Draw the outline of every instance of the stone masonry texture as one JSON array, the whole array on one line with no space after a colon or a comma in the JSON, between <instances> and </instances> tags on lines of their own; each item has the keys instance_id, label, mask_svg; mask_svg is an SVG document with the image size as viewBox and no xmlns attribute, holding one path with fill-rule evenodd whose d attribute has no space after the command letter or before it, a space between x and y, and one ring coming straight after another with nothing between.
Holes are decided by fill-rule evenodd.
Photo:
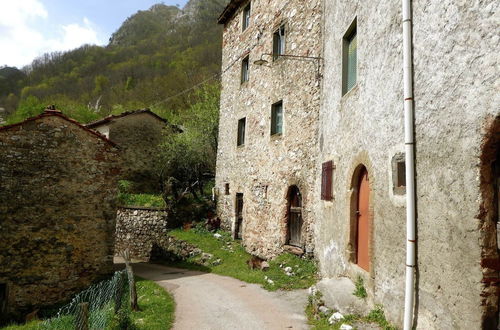
<instances>
[{"instance_id":1,"label":"stone masonry texture","mask_svg":"<svg viewBox=\"0 0 500 330\"><path fill-rule=\"evenodd\" d=\"M39 308L67 301L76 293L113 272L113 253L116 210L117 182L119 174L119 150L109 140L54 112L46 112L39 116L16 125L0 128L0 284L7 286L7 301L2 317L22 318L27 314Z\"/></svg>"},{"instance_id":2,"label":"stone masonry texture","mask_svg":"<svg viewBox=\"0 0 500 330\"><path fill-rule=\"evenodd\" d=\"M167 214L164 210L141 208L128 208L122 207L118 209L117 216L115 250L116 255L129 248L130 256L134 258L149 260L153 244L159 244L165 239L167 230Z\"/></svg>"},{"instance_id":3,"label":"stone masonry texture","mask_svg":"<svg viewBox=\"0 0 500 330\"><path fill-rule=\"evenodd\" d=\"M140 110L113 117L97 126L91 124L87 125L89 127L104 134L108 134L109 139L116 143L121 149L123 153L123 174L122 178L133 182L133 192L140 193L159 192L158 180L156 180L154 170L157 148L162 140L162 134L167 131L164 129L171 126L161 119L147 110Z\"/></svg>"},{"instance_id":4,"label":"stone masonry texture","mask_svg":"<svg viewBox=\"0 0 500 330\"><path fill-rule=\"evenodd\" d=\"M272 257L282 252L287 236L287 194L291 186L298 186L302 200L302 211L301 246L311 252L314 248L312 233L313 227L313 205L319 201L312 193L316 177L317 139L320 98L320 81L317 71L322 62L312 59L296 59L281 57L274 61L268 54L273 52L273 34L281 25L285 27L285 54L304 56L321 56L321 24L322 4L320 0L303 1L299 0L283 1L253 0L251 4L250 26L242 32L242 10L246 3L241 6L225 24L223 33L222 82L219 139L219 146L217 158L216 187L218 194L218 214L225 228L235 230L236 193L242 193L244 201L242 239L248 251L262 257ZM271 105L283 101L283 135L271 135ZM246 133L244 146L237 146L238 121L246 117ZM249 55L249 81L241 83L242 60ZM269 63L261 66L253 63L262 57ZM225 194L225 184L229 184L229 194Z\"/></svg>"},{"instance_id":5,"label":"stone masonry texture","mask_svg":"<svg viewBox=\"0 0 500 330\"><path fill-rule=\"evenodd\" d=\"M498 310L498 257L495 219L491 215L496 205L484 202L488 194L481 189L489 182L481 168L489 168L494 159L483 157L485 137L491 135L493 153L498 151L498 127L492 123L499 114L499 72L498 1L476 1L426 0L413 2L414 82L415 105L417 212L416 325L417 329L493 329L485 321ZM406 210L405 195L394 194L392 158L399 153L404 153L402 41L401 1L378 0L374 1L325 1L324 52L325 64L318 146L320 151L317 168L324 162L333 160L335 167L333 178L333 201L316 203L316 253L323 277L364 277L370 301L382 304L388 319L398 326L402 326L405 276L406 232ZM357 176L360 166L367 167L371 191L370 200L371 217L370 270L366 271L357 266L352 258L355 216L353 202L357 187ZM357 21L357 84L350 92L342 96L342 39L355 17ZM321 176L316 176L313 194L320 195Z\"/></svg>"}]
</instances>

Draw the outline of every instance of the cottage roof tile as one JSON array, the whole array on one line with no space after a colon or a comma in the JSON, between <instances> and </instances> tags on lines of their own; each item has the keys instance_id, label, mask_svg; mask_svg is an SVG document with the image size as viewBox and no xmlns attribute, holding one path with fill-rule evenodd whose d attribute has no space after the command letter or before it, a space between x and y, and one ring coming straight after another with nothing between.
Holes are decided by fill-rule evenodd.
<instances>
[{"instance_id":1,"label":"cottage roof tile","mask_svg":"<svg viewBox=\"0 0 500 330\"><path fill-rule=\"evenodd\" d=\"M146 113L165 123L169 122L165 119L159 116L153 112L149 109L139 109L141 110L137 110L124 112L118 115L111 115L93 122L89 123L85 125L87 128L95 128L108 123L116 119L128 116L137 114Z\"/></svg>"},{"instance_id":2,"label":"cottage roof tile","mask_svg":"<svg viewBox=\"0 0 500 330\"><path fill-rule=\"evenodd\" d=\"M219 16L218 21L219 24L226 24L233 16L235 12L239 9L241 5L247 2L249 0L231 0L227 6L225 8L221 15Z\"/></svg>"}]
</instances>

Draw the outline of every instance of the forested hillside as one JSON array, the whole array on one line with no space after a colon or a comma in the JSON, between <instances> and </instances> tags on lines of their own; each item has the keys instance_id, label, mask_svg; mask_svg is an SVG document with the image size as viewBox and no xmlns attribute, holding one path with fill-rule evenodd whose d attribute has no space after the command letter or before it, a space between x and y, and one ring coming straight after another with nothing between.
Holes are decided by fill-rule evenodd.
<instances>
[{"instance_id":1,"label":"forested hillside","mask_svg":"<svg viewBox=\"0 0 500 330\"><path fill-rule=\"evenodd\" d=\"M0 104L10 115L7 122L15 122L39 113L45 105L54 104L72 117L82 122L86 122L110 114L138 108L151 107L155 111L168 117L180 113L197 101L195 92L176 95L220 72L221 43L221 28L216 21L228 0L190 0L183 9L158 3L146 11L140 11L128 18L111 37L108 45L104 47L87 45L71 51L45 54L20 71L13 68L0 68Z\"/></svg>"}]
</instances>

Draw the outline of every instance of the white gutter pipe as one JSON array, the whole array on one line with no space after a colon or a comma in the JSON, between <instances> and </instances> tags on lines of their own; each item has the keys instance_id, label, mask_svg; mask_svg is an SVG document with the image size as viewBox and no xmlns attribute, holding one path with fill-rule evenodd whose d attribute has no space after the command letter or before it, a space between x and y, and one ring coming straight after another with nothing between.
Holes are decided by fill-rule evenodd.
<instances>
[{"instance_id":1,"label":"white gutter pipe","mask_svg":"<svg viewBox=\"0 0 500 330\"><path fill-rule=\"evenodd\" d=\"M403 30L403 63L404 109L405 146L406 180L406 213L407 233L406 274L405 297L404 330L408 330L412 329L415 291L415 280L414 273L416 262L416 214L415 173L414 110L413 90L412 35L412 23L411 0L402 0Z\"/></svg>"}]
</instances>

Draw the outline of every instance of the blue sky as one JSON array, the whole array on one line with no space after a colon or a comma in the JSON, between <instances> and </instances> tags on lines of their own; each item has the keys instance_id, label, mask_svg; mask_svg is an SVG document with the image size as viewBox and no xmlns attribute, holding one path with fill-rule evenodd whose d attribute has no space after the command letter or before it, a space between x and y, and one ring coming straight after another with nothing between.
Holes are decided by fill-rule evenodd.
<instances>
[{"instance_id":1,"label":"blue sky","mask_svg":"<svg viewBox=\"0 0 500 330\"><path fill-rule=\"evenodd\" d=\"M87 43L92 44L105 45L113 32L117 30L124 20L139 10L145 10L157 3L163 3L167 5L178 5L182 8L186 4L187 0L49 0L0 0L0 66L7 65L21 67L30 63L36 57L48 52L70 50Z\"/></svg>"}]
</instances>

